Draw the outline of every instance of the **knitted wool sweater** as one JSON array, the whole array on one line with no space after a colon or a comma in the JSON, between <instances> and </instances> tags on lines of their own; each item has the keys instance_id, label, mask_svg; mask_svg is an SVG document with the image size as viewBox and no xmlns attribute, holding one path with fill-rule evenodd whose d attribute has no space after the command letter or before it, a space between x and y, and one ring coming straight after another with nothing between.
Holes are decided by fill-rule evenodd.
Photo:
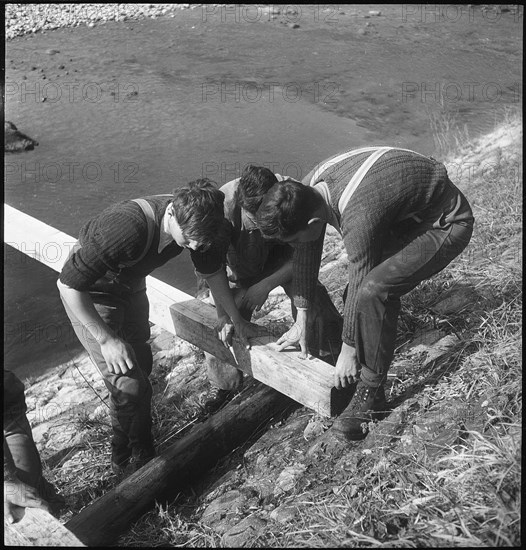
<instances>
[{"instance_id":1,"label":"knitted wool sweater","mask_svg":"<svg viewBox=\"0 0 526 550\"><path fill-rule=\"evenodd\" d=\"M450 182L443 164L413 152L399 149L391 149L373 164L346 204L343 212L339 212L338 203L342 194L353 176L372 152L365 152L340 161L320 172L313 179L314 171L307 175L303 182L309 186L325 180L330 196L329 205L334 225L342 235L349 260L348 289L344 312L343 342L354 346L354 329L357 295L364 277L381 261L383 250L391 230L403 228L402 222L411 218L422 224L422 228L446 228L453 222L473 220L470 207L462 193ZM310 307L321 262L324 236L324 231L317 241L294 246L294 272L295 306L300 307Z\"/></svg>"},{"instance_id":2,"label":"knitted wool sweater","mask_svg":"<svg viewBox=\"0 0 526 550\"><path fill-rule=\"evenodd\" d=\"M141 256L146 246L148 237L148 224L145 214L137 203L131 200L123 201L108 207L82 227L79 234L80 249L72 254L65 264L60 275L61 282L72 288L81 291L105 288L104 279L109 276L123 285L133 284L150 274L155 269L181 253L183 249L174 240L159 252L160 233L164 214L168 205L173 199L169 196L153 196L144 198L151 204L155 215L155 231L149 250L141 260L129 267L120 267L121 263L132 262ZM190 254L196 270L204 274L210 274L220 269L224 264L224 248L212 247L209 251L202 253L191 250Z\"/></svg>"}]
</instances>

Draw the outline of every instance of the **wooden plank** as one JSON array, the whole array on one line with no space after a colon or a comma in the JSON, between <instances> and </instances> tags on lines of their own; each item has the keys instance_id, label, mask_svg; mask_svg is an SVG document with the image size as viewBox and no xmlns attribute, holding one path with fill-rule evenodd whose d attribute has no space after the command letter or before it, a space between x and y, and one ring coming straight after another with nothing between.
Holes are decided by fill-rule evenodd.
<instances>
[{"instance_id":1,"label":"wooden plank","mask_svg":"<svg viewBox=\"0 0 526 550\"><path fill-rule=\"evenodd\" d=\"M76 239L4 203L4 242L24 254L59 272L61 271L62 267L75 243Z\"/></svg>"},{"instance_id":2,"label":"wooden plank","mask_svg":"<svg viewBox=\"0 0 526 550\"><path fill-rule=\"evenodd\" d=\"M198 476L217 463L218 459L230 453L232 449L242 444L272 417L295 405L292 401L274 390L255 382L217 413L204 422L194 426L188 434L125 480L118 486L92 503L65 524L79 539L89 546L99 546L108 544L117 538L129 525L152 507L155 501L162 501L172 498Z\"/></svg>"},{"instance_id":3,"label":"wooden plank","mask_svg":"<svg viewBox=\"0 0 526 550\"><path fill-rule=\"evenodd\" d=\"M4 546L29 546L62 547L84 547L85 545L69 530L59 521L48 512L42 509L36 508L20 508L20 511L23 516L21 520L16 523L12 524L7 523L4 518Z\"/></svg>"},{"instance_id":4,"label":"wooden plank","mask_svg":"<svg viewBox=\"0 0 526 550\"><path fill-rule=\"evenodd\" d=\"M20 252L40 262L56 271L60 272L72 248L76 242L76 239L4 203L4 242ZM173 334L174 329L169 307L173 302L190 300L191 296L149 275L146 279L148 297L150 304L150 321Z\"/></svg>"},{"instance_id":5,"label":"wooden plank","mask_svg":"<svg viewBox=\"0 0 526 550\"><path fill-rule=\"evenodd\" d=\"M272 344L278 339L267 333L265 328L261 327L261 336L251 340L251 350L245 350L234 337L233 354L218 340L214 326L216 322L216 315L213 307L196 299L173 304L170 308L177 336L186 340L202 349L235 366L244 372L324 416L335 414L336 401L333 389L333 380L334 368L329 364L318 359L301 360L297 351L278 352Z\"/></svg>"},{"instance_id":6,"label":"wooden plank","mask_svg":"<svg viewBox=\"0 0 526 550\"><path fill-rule=\"evenodd\" d=\"M151 276L146 277L147 294L150 306L149 317L151 322L169 332L175 334L170 308L171 304L180 301L186 301L193 298L191 296Z\"/></svg>"}]
</instances>

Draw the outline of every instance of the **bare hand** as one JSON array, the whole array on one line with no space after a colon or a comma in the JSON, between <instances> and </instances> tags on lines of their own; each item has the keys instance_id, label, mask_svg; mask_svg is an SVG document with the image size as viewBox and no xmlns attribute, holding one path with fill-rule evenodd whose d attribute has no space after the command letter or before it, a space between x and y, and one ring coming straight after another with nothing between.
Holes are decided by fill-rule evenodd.
<instances>
[{"instance_id":1,"label":"bare hand","mask_svg":"<svg viewBox=\"0 0 526 550\"><path fill-rule=\"evenodd\" d=\"M49 504L39 496L36 489L28 485L17 479L8 481L4 481L4 516L9 523L15 523L15 518L20 517L20 513L17 513L17 508L23 508L30 507L41 508L49 512Z\"/></svg>"},{"instance_id":2,"label":"bare hand","mask_svg":"<svg viewBox=\"0 0 526 550\"><path fill-rule=\"evenodd\" d=\"M232 338L234 329L234 325L228 316L221 316L218 320L216 328L219 338L225 347L229 348L232 344Z\"/></svg>"},{"instance_id":3,"label":"bare hand","mask_svg":"<svg viewBox=\"0 0 526 550\"><path fill-rule=\"evenodd\" d=\"M112 338L105 341L101 346L101 352L107 364L109 371L115 374L126 374L129 370L133 369L136 364L136 358L132 347L128 344L119 338Z\"/></svg>"},{"instance_id":4,"label":"bare hand","mask_svg":"<svg viewBox=\"0 0 526 550\"><path fill-rule=\"evenodd\" d=\"M307 310L298 310L297 320L290 330L281 336L276 343L277 343L279 352L292 345L300 348L300 358L305 360L308 356L307 339Z\"/></svg>"},{"instance_id":5,"label":"bare hand","mask_svg":"<svg viewBox=\"0 0 526 550\"><path fill-rule=\"evenodd\" d=\"M337 389L341 389L349 386L354 382L358 374L358 363L355 348L346 344L344 342L336 364L334 376L334 384Z\"/></svg>"}]
</instances>

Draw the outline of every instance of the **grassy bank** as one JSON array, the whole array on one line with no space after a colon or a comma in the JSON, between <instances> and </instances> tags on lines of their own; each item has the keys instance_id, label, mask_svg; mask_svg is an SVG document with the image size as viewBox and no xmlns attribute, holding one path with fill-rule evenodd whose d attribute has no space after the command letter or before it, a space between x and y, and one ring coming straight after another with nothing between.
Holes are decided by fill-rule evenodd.
<instances>
[{"instance_id":1,"label":"grassy bank","mask_svg":"<svg viewBox=\"0 0 526 550\"><path fill-rule=\"evenodd\" d=\"M522 372L522 120L511 114L506 122L481 139L462 142L462 148L441 159L472 204L477 224L469 247L450 267L409 294L403 302L397 352L388 380L387 395L393 413L374 427L366 440L344 447L336 445L322 433L331 423L302 408L220 464L211 475L173 503L157 507L142 518L119 542L119 546L174 545L192 547L235 546L231 527L252 521L252 530L241 542L248 547L384 547L520 546ZM85 376L93 388L82 413L64 411L43 422L33 421L45 461L45 475L59 487L69 506L61 519L66 520L115 484L109 465L109 426L102 384L88 375L89 365L82 356L61 370L83 373L76 383L83 386ZM191 428L200 413L200 400L206 388L201 352L165 333L154 333L155 364L153 373L155 437L161 451ZM328 233L321 276L340 309L347 259L337 235ZM231 491L243 497L230 526L209 523L206 512L210 505ZM288 303L277 294L261 313L288 320ZM34 408L50 380L35 380L28 392L30 408ZM66 423L75 440L58 441Z\"/></svg>"}]
</instances>

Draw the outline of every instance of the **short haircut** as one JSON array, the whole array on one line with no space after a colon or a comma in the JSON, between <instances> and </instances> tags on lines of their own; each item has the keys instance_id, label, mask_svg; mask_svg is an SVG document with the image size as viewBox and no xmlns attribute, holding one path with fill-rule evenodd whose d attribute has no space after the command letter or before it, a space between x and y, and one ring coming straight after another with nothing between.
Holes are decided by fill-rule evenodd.
<instances>
[{"instance_id":1,"label":"short haircut","mask_svg":"<svg viewBox=\"0 0 526 550\"><path fill-rule=\"evenodd\" d=\"M264 196L268 191L278 180L274 173L266 167L247 165L241 174L240 181L235 193L235 200L240 206L251 214L255 215L259 207Z\"/></svg>"},{"instance_id":2,"label":"short haircut","mask_svg":"<svg viewBox=\"0 0 526 550\"><path fill-rule=\"evenodd\" d=\"M304 185L292 179L287 179L274 185L265 195L257 212L256 221L259 229L264 237L281 240L287 238L308 227L308 223L324 200L312 187Z\"/></svg>"},{"instance_id":3,"label":"short haircut","mask_svg":"<svg viewBox=\"0 0 526 550\"><path fill-rule=\"evenodd\" d=\"M214 243L222 232L224 221L224 193L217 188L216 184L207 178L193 180L185 186L174 190L172 205L177 222L181 228L185 237L197 241L200 250L205 251Z\"/></svg>"}]
</instances>

